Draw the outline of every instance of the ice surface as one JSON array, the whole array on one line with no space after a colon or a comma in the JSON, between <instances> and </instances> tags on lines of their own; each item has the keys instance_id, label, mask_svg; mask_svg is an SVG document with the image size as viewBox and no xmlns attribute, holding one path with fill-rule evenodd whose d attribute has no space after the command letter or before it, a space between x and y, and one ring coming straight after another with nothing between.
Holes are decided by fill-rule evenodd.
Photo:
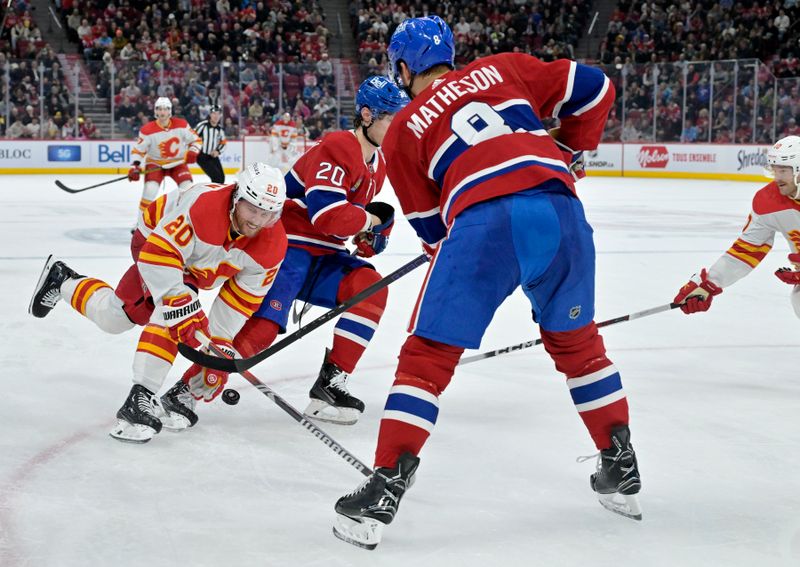
<instances>
[{"instance_id":1,"label":"ice surface","mask_svg":"<svg viewBox=\"0 0 800 567\"><path fill-rule=\"evenodd\" d=\"M621 371L632 409L632 435L643 477L643 523L611 515L596 502L587 482L594 461L577 465L575 458L595 450L574 409L563 380L540 347L460 367L441 403L439 422L423 453L418 478L377 550L370 553L342 543L331 535L334 500L360 483L362 477L241 377L230 377L242 396L239 406L201 405L199 426L182 434L162 433L145 446L125 445L107 435L130 386L130 366L138 332L107 336L62 303L43 321L25 313L32 289L47 254L57 253L79 272L115 283L130 263L127 246L140 188L123 182L71 196L57 189L48 176L5 176L1 187L0 268L2 346L0 350L0 566L409 566L564 565L707 566L800 566L800 394L798 321L789 304L789 288L771 274L786 262L787 245L782 240L756 271L716 298L712 311L690 317L674 311L607 328L603 333L610 356ZM737 237L758 184L664 180L588 178L579 184L598 247L597 321L667 303L692 273L712 263ZM423 267L392 286L386 316L350 384L368 407L358 426L320 426L364 462L371 463L381 411L422 274ZM252 370L301 411L331 334L329 324ZM489 350L537 337L525 298L518 292L501 307L481 346ZM420 252L407 223L399 221L387 251L374 262L384 275ZM104 180L104 176L56 176L76 187ZM180 359L165 389L188 364ZM323 313L315 307L304 320Z\"/></svg>"}]
</instances>

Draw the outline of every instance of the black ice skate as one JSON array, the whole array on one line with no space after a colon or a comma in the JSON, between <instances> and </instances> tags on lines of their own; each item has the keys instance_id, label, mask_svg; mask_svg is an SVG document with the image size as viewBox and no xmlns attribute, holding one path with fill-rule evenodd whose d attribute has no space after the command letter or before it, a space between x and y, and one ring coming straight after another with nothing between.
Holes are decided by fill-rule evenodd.
<instances>
[{"instance_id":1,"label":"black ice skate","mask_svg":"<svg viewBox=\"0 0 800 567\"><path fill-rule=\"evenodd\" d=\"M333 531L337 538L356 546L372 550L380 543L384 526L392 522L398 510L399 504L403 495L413 483L413 478L420 460L408 451L399 457L395 468L378 468L353 492L340 498L335 505L337 516Z\"/></svg>"},{"instance_id":2,"label":"black ice skate","mask_svg":"<svg viewBox=\"0 0 800 567\"><path fill-rule=\"evenodd\" d=\"M181 379L176 382L161 398L161 402L166 414L161 420L164 428L173 431L181 431L196 424L198 420L198 417L194 410L196 403L194 398L189 391L188 385Z\"/></svg>"},{"instance_id":3,"label":"black ice skate","mask_svg":"<svg viewBox=\"0 0 800 567\"><path fill-rule=\"evenodd\" d=\"M117 413L118 422L109 435L121 441L136 443L145 443L162 430L162 424L157 415L163 411L158 398L150 391L142 385L134 384L124 404Z\"/></svg>"},{"instance_id":4,"label":"black ice skate","mask_svg":"<svg viewBox=\"0 0 800 567\"><path fill-rule=\"evenodd\" d=\"M365 406L363 402L349 393L346 384L349 375L334 364L327 361L330 351L326 349L326 356L316 381L309 393L310 402L304 412L306 416L317 420L346 425L351 425L356 423Z\"/></svg>"},{"instance_id":5,"label":"black ice skate","mask_svg":"<svg viewBox=\"0 0 800 567\"><path fill-rule=\"evenodd\" d=\"M61 298L60 288L64 281L71 279L76 279L84 277L78 274L61 261L56 261L51 254L46 261L44 268L38 281L29 305L28 313L35 317L42 318L49 314L56 304Z\"/></svg>"},{"instance_id":6,"label":"black ice skate","mask_svg":"<svg viewBox=\"0 0 800 567\"><path fill-rule=\"evenodd\" d=\"M612 446L608 449L602 450L598 456L597 471L590 476L590 484L593 490L599 494L600 503L611 511L636 520L642 520L642 514L637 495L641 488L641 483L636 456L630 441L630 432L627 426L620 426L613 429L611 433Z\"/></svg>"}]
</instances>

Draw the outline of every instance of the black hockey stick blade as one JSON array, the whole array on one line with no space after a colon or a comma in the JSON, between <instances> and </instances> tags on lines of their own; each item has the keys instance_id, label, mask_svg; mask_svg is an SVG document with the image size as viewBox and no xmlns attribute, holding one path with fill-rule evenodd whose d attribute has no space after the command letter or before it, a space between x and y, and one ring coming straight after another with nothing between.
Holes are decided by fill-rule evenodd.
<instances>
[{"instance_id":1,"label":"black hockey stick blade","mask_svg":"<svg viewBox=\"0 0 800 567\"><path fill-rule=\"evenodd\" d=\"M126 175L96 184L85 187L79 188L71 188L62 183L59 179L55 181L56 186L65 191L72 194L78 193L102 186L117 182L128 178L128 176Z\"/></svg>"},{"instance_id":2,"label":"black hockey stick blade","mask_svg":"<svg viewBox=\"0 0 800 567\"><path fill-rule=\"evenodd\" d=\"M206 368L229 372L241 372L246 371L303 337L307 334L331 320L358 303L394 282L429 260L426 254L421 254L408 263L352 297L335 308L328 311L283 339L261 352L249 358L235 359L222 358L205 352L199 351L183 343L178 343L178 350L185 358Z\"/></svg>"},{"instance_id":3,"label":"black hockey stick blade","mask_svg":"<svg viewBox=\"0 0 800 567\"><path fill-rule=\"evenodd\" d=\"M65 185L59 180L55 181L56 186L65 191L72 194L78 193L99 187L118 182L129 178L127 174L122 176L96 184L76 189L75 188L71 188ZM141 171L141 175L146 175L162 169L159 166L154 168L148 169Z\"/></svg>"}]
</instances>

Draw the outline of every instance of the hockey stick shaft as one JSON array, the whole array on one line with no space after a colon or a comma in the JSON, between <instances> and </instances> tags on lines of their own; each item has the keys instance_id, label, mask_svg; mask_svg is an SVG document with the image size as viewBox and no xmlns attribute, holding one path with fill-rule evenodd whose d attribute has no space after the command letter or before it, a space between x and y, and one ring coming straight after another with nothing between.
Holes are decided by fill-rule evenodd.
<instances>
[{"instance_id":1,"label":"hockey stick shaft","mask_svg":"<svg viewBox=\"0 0 800 567\"><path fill-rule=\"evenodd\" d=\"M204 367L229 372L242 372L249 369L275 354L370 296L389 285L428 261L427 255L422 254L382 279L353 296L335 308L330 310L288 336L261 352L249 358L235 359L220 358L205 352L198 351L183 343L178 343L178 350L187 359Z\"/></svg>"},{"instance_id":2,"label":"hockey stick shaft","mask_svg":"<svg viewBox=\"0 0 800 567\"><path fill-rule=\"evenodd\" d=\"M365 476L370 476L373 470L338 443L329 435L310 421L300 412L268 386L261 381L249 371L243 371L239 373L251 384L271 400L335 453ZM208 342L208 349L220 356L227 357L223 350Z\"/></svg>"},{"instance_id":3,"label":"hockey stick shaft","mask_svg":"<svg viewBox=\"0 0 800 567\"><path fill-rule=\"evenodd\" d=\"M118 177L96 184L76 189L68 187L59 180L55 180L55 184L61 189L72 194L78 193L124 180L129 178L127 174L126 175ZM161 169L161 167L155 167L157 168L142 171L141 174L146 175L157 171Z\"/></svg>"},{"instance_id":4,"label":"hockey stick shaft","mask_svg":"<svg viewBox=\"0 0 800 567\"><path fill-rule=\"evenodd\" d=\"M482 360L504 354L540 345L544 340L540 338L535 340L525 342L463 358L459 361L459 366ZM596 324L596 327L600 328L613 325L619 323L645 317L680 307L679 303L670 303L607 320Z\"/></svg>"}]
</instances>

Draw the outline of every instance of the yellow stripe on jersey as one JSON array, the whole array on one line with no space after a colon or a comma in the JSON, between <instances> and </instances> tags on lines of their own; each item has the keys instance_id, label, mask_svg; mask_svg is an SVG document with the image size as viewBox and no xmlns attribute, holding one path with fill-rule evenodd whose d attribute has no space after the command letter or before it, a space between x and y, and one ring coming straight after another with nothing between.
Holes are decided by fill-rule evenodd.
<instances>
[{"instance_id":1,"label":"yellow stripe on jersey","mask_svg":"<svg viewBox=\"0 0 800 567\"><path fill-rule=\"evenodd\" d=\"M255 295L246 291L236 282L234 278L232 278L227 281L225 285L230 287L231 292L238 296L244 301L250 303L258 303L260 304L263 299L263 295Z\"/></svg>"},{"instance_id":2,"label":"yellow stripe on jersey","mask_svg":"<svg viewBox=\"0 0 800 567\"><path fill-rule=\"evenodd\" d=\"M758 245L751 244L741 239L737 239L731 247L727 250L727 254L745 263L754 268L761 262L770 250L772 246L768 244Z\"/></svg>"},{"instance_id":3,"label":"yellow stripe on jersey","mask_svg":"<svg viewBox=\"0 0 800 567\"><path fill-rule=\"evenodd\" d=\"M761 245L753 245L742 240L738 239L735 243L734 246L740 247L749 252L758 252L766 254L771 250L771 245L767 244Z\"/></svg>"},{"instance_id":4,"label":"yellow stripe on jersey","mask_svg":"<svg viewBox=\"0 0 800 567\"><path fill-rule=\"evenodd\" d=\"M84 278L76 287L70 301L72 307L84 316L86 315L86 306L90 298L99 290L103 288L112 289L109 285L102 281L94 278Z\"/></svg>"},{"instance_id":5,"label":"yellow stripe on jersey","mask_svg":"<svg viewBox=\"0 0 800 567\"><path fill-rule=\"evenodd\" d=\"M138 262L142 262L148 264L176 268L183 271L183 265L181 261L173 257L149 252L142 250L138 257Z\"/></svg>"},{"instance_id":6,"label":"yellow stripe on jersey","mask_svg":"<svg viewBox=\"0 0 800 567\"><path fill-rule=\"evenodd\" d=\"M151 343L145 342L139 342L137 346L137 351L147 353L157 357L173 365L176 355L157 346Z\"/></svg>"},{"instance_id":7,"label":"yellow stripe on jersey","mask_svg":"<svg viewBox=\"0 0 800 567\"><path fill-rule=\"evenodd\" d=\"M223 286L219 294L219 298L227 305L234 310L249 318L253 314L260 304L246 303L234 294L231 291L227 286Z\"/></svg>"},{"instance_id":8,"label":"yellow stripe on jersey","mask_svg":"<svg viewBox=\"0 0 800 567\"><path fill-rule=\"evenodd\" d=\"M156 199L144 212L143 216L145 224L149 229L153 230L163 217L165 205L166 205L167 195L165 194Z\"/></svg>"}]
</instances>

